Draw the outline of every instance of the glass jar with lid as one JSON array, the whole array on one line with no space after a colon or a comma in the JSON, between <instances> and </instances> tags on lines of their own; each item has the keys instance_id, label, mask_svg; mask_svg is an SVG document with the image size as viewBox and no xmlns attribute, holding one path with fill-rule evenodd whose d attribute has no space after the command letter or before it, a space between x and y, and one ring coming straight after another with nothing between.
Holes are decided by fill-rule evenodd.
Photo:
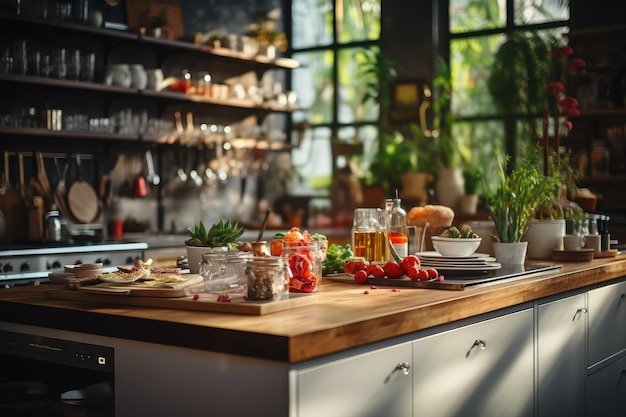
<instances>
[{"instance_id":1,"label":"glass jar with lid","mask_svg":"<svg viewBox=\"0 0 626 417\"><path fill-rule=\"evenodd\" d=\"M289 272L282 257L272 256L257 256L252 258L246 263L247 291L248 299L252 301L271 300L276 300L288 298L289 288Z\"/></svg>"},{"instance_id":2,"label":"glass jar with lid","mask_svg":"<svg viewBox=\"0 0 626 417\"><path fill-rule=\"evenodd\" d=\"M247 289L247 282L245 272L245 267L246 263L252 256L251 252L235 251L226 251L222 252L211 252L203 254L199 269L199 274L203 276L205 284L205 292L231 293L245 293Z\"/></svg>"}]
</instances>

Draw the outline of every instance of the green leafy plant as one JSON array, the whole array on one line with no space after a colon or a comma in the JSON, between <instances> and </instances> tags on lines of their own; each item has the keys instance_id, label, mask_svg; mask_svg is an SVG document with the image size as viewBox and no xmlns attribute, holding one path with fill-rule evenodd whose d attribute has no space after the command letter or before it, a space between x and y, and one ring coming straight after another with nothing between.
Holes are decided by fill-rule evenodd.
<instances>
[{"instance_id":1,"label":"green leafy plant","mask_svg":"<svg viewBox=\"0 0 626 417\"><path fill-rule=\"evenodd\" d=\"M161 9L158 15L154 17L150 23L150 28L153 29L162 28L167 26L168 24L167 9L163 8L164 9Z\"/></svg>"},{"instance_id":2,"label":"green leafy plant","mask_svg":"<svg viewBox=\"0 0 626 417\"><path fill-rule=\"evenodd\" d=\"M362 49L356 53L362 58L357 69L357 77L363 79L365 83L361 100L361 104L365 104L370 100L382 107L388 107L390 103L389 92L390 85L397 76L397 71L393 62L386 57L381 51L372 49Z\"/></svg>"},{"instance_id":3,"label":"green leafy plant","mask_svg":"<svg viewBox=\"0 0 626 417\"><path fill-rule=\"evenodd\" d=\"M497 163L496 170L496 183L490 187L484 182L484 193L494 221L498 240L504 243L519 242L526 230L528 220L533 217L536 208L541 204L549 201L554 189L558 184L557 177L545 176L537 167L537 152L533 151L519 164L508 173L507 169L510 156L503 157L496 152Z\"/></svg>"},{"instance_id":4,"label":"green leafy plant","mask_svg":"<svg viewBox=\"0 0 626 417\"><path fill-rule=\"evenodd\" d=\"M188 246L226 247L230 249L235 249L237 240L244 233L244 229L237 224L239 223L231 223L229 219L225 221L221 220L217 223L212 225L208 232L202 221L188 229L190 236L184 243Z\"/></svg>"},{"instance_id":5,"label":"green leafy plant","mask_svg":"<svg viewBox=\"0 0 626 417\"><path fill-rule=\"evenodd\" d=\"M481 169L476 166L469 166L463 170L462 174L464 182L464 195L472 195L477 193L482 180L482 173Z\"/></svg>"},{"instance_id":6,"label":"green leafy plant","mask_svg":"<svg viewBox=\"0 0 626 417\"><path fill-rule=\"evenodd\" d=\"M452 96L452 85L450 69L448 65L441 57L439 60L439 73L433 80L433 87L436 91L436 98L433 103L434 119L434 127L432 134L438 149L438 153L437 160L443 168L453 168L458 166L461 161L461 153L459 146L452 133L452 128L455 122L455 117L451 110Z\"/></svg>"},{"instance_id":7,"label":"green leafy plant","mask_svg":"<svg viewBox=\"0 0 626 417\"><path fill-rule=\"evenodd\" d=\"M364 181L367 185L376 184L382 184L387 192L396 188L400 188L402 174L410 172L428 172L435 166L431 163L436 153L432 139L426 137L418 124L411 123L406 134L398 130L391 133L383 134L380 139L378 151L375 155Z\"/></svg>"}]
</instances>

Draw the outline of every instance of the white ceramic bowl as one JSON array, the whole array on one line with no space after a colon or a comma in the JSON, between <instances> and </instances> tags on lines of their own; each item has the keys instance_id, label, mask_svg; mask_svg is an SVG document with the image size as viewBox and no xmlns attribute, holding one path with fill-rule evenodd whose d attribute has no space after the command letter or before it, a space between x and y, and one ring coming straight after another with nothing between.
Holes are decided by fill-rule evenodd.
<instances>
[{"instance_id":1,"label":"white ceramic bowl","mask_svg":"<svg viewBox=\"0 0 626 417\"><path fill-rule=\"evenodd\" d=\"M480 245L483 238L449 238L438 236L432 236L432 243L435 250L444 256L468 256L475 252Z\"/></svg>"}]
</instances>

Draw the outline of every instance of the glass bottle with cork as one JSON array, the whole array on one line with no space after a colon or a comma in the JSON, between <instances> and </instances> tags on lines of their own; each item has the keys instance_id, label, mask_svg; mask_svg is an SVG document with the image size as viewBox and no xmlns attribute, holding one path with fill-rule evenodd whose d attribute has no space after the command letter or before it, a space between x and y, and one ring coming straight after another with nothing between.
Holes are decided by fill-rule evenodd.
<instances>
[{"instance_id":1,"label":"glass bottle with cork","mask_svg":"<svg viewBox=\"0 0 626 417\"><path fill-rule=\"evenodd\" d=\"M388 235L389 243L393 248L398 256L401 258L407 257L408 253L407 215L405 210L401 206L401 201L398 195L398 191L396 188L393 198L387 199L385 209L388 219Z\"/></svg>"}]
</instances>

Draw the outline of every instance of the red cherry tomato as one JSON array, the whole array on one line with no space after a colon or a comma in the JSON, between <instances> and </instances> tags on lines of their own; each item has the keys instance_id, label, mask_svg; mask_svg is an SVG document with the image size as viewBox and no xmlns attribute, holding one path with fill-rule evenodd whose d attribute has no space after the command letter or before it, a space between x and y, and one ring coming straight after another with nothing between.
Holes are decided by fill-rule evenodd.
<instances>
[{"instance_id":1,"label":"red cherry tomato","mask_svg":"<svg viewBox=\"0 0 626 417\"><path fill-rule=\"evenodd\" d=\"M356 282L360 284L364 284L367 283L368 276L365 270L360 270L356 272L354 278Z\"/></svg>"}]
</instances>

